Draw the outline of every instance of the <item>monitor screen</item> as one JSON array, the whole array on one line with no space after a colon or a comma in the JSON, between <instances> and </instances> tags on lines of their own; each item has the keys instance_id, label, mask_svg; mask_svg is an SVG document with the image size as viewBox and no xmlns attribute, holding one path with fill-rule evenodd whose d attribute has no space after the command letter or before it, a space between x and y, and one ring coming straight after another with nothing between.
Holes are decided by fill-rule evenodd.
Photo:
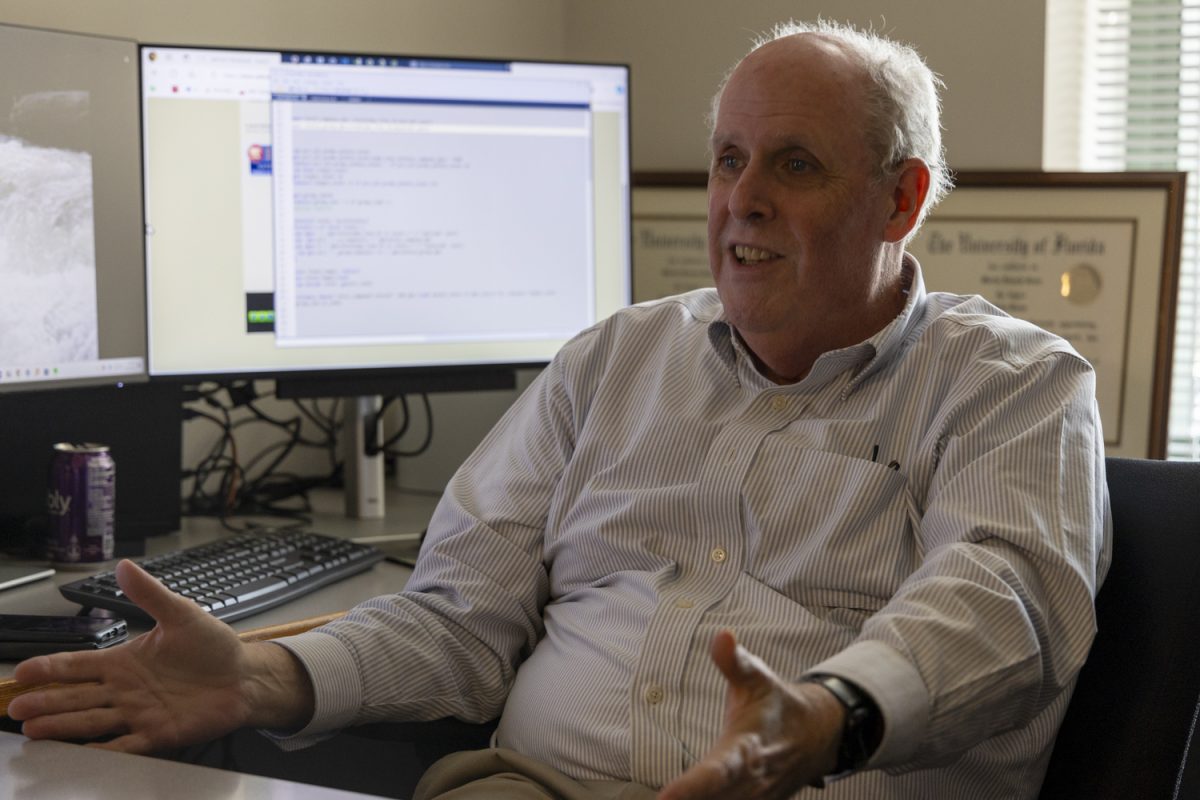
<instances>
[{"instance_id":1,"label":"monitor screen","mask_svg":"<svg viewBox=\"0 0 1200 800\"><path fill-rule=\"evenodd\" d=\"M144 381L146 344L136 44L131 41L0 25L0 392Z\"/></svg>"},{"instance_id":2,"label":"monitor screen","mask_svg":"<svg viewBox=\"0 0 1200 800\"><path fill-rule=\"evenodd\" d=\"M628 69L613 65L420 58L357 54L141 46L141 69L150 375L208 377L378 374L383 370L538 364L547 362L568 338L628 303L630 290Z\"/></svg>"}]
</instances>

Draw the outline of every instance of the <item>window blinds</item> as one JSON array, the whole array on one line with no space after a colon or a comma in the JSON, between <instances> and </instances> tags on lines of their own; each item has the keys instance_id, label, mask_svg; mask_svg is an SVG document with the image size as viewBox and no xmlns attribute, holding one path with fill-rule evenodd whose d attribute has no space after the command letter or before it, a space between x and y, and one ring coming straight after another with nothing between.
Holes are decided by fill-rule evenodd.
<instances>
[{"instance_id":1,"label":"window blinds","mask_svg":"<svg viewBox=\"0 0 1200 800\"><path fill-rule=\"evenodd\" d=\"M1168 459L1200 460L1200 343L1197 328L1200 306L1197 292L1200 222L1197 200L1200 187L1200 0L1047 0L1047 17L1045 161L1047 168L1107 171L1183 171L1188 172L1168 424Z\"/></svg>"}]
</instances>

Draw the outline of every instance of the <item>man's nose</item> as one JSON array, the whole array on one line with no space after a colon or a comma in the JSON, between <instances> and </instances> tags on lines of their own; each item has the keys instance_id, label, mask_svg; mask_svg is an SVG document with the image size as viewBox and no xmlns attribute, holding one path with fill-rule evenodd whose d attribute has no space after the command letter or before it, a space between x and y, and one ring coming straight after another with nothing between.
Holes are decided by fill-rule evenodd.
<instances>
[{"instance_id":1,"label":"man's nose","mask_svg":"<svg viewBox=\"0 0 1200 800\"><path fill-rule=\"evenodd\" d=\"M728 206L730 212L736 219L751 220L770 219L774 212L773 192L769 177L762 168L752 162L741 171L729 195Z\"/></svg>"}]
</instances>

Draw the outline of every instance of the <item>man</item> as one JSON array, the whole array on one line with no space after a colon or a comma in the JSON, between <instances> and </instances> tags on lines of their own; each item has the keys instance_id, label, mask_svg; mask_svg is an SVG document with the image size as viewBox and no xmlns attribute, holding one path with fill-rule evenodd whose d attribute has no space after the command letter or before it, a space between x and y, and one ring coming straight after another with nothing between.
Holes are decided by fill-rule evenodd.
<instances>
[{"instance_id":1,"label":"man","mask_svg":"<svg viewBox=\"0 0 1200 800\"><path fill-rule=\"evenodd\" d=\"M711 265L717 288L628 309L571 341L462 467L442 499L406 592L369 601L327 628L275 644L241 645L230 632L125 563L118 570L127 592L161 622L149 635L108 653L32 659L16 668L19 680L99 683L24 694L9 706L32 738L118 735L108 747L147 752L256 725L299 745L324 731L379 719L500 718L494 749L450 757L432 768L417 793L423 797L639 797L684 798L787 797L833 775L823 796L835 798L1033 798L1094 627L1092 603L1110 552L1102 444L1090 367L1064 342L973 298L928 293L904 244L947 186L938 129L936 80L913 51L867 34L825 23L784 28L735 67L714 104L709 219Z\"/></svg>"}]
</instances>

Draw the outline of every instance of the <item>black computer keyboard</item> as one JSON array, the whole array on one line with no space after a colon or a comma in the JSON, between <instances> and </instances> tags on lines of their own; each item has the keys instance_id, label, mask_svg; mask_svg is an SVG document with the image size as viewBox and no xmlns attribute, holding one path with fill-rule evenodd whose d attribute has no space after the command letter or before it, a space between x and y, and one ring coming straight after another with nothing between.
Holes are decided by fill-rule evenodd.
<instances>
[{"instance_id":1,"label":"black computer keyboard","mask_svg":"<svg viewBox=\"0 0 1200 800\"><path fill-rule=\"evenodd\" d=\"M263 534L240 534L208 544L183 549L161 555L133 560L174 591L192 599L215 617L232 621L293 600L318 588L368 569L384 557L378 548L307 531L294 531ZM100 573L59 586L61 593L68 599L84 606L109 609L123 616L147 618L146 614L128 600L117 585L114 572Z\"/></svg>"}]
</instances>

